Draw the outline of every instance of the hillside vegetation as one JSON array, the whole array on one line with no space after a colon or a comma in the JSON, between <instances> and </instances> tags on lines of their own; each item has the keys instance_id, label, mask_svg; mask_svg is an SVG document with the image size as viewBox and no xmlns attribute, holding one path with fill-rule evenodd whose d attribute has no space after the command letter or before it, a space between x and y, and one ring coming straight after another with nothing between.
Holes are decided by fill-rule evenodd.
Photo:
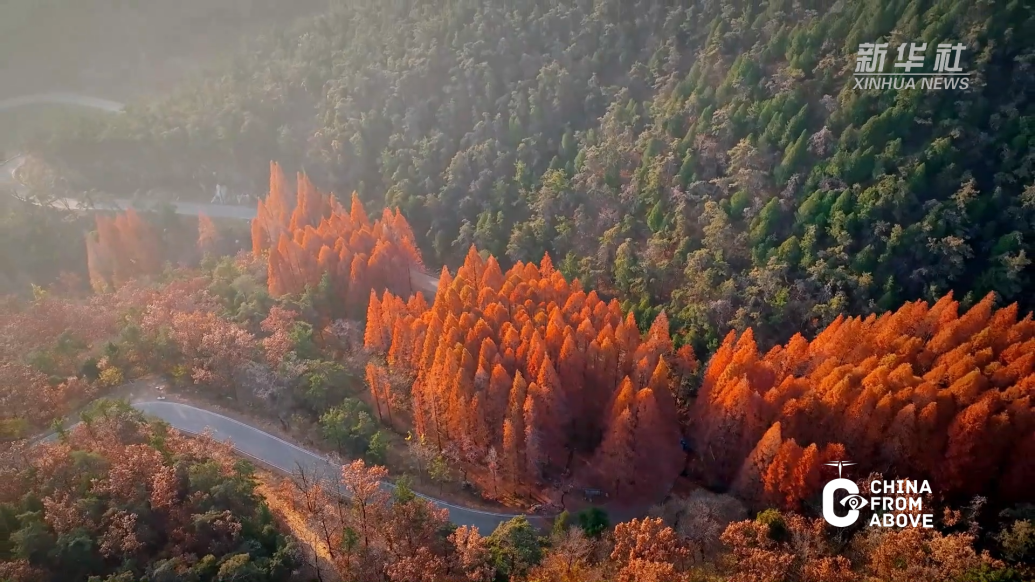
<instances>
[{"instance_id":1,"label":"hillside vegetation","mask_svg":"<svg viewBox=\"0 0 1035 582\"><path fill-rule=\"evenodd\" d=\"M411 250L405 220L388 211L372 224L356 198L349 213L302 178L295 194L277 179L253 230L256 253L202 260L202 267L154 271L156 228L132 212L99 223L90 272L106 280L90 298L75 298L67 288L37 289L31 303L7 299L0 310L2 424L0 508L0 579L12 582L83 579L93 582L286 580L295 566L323 581L330 567L346 578L387 582L656 581L736 580L814 582L926 580L1022 582L1032 562L1031 524L1032 434L1033 323L1013 306L994 310L991 296L961 315L949 296L932 305L916 302L879 317L838 319L810 342L799 336L761 356L751 331L730 334L704 369L701 393L695 400L684 390L698 368L689 347L675 348L663 313L642 336L628 313L561 276L548 257L503 271L494 257L482 258L472 247L455 276L445 270L434 303L396 297L374 267ZM680 469L679 427L690 436L689 468L698 483L729 490L740 498L704 491L669 497L649 515L613 527L600 508L556 520L550 537L541 536L524 516L505 522L489 535L449 524L445 511L412 494L405 477L391 498L377 484L387 470L358 460L342 466L341 480L317 485L303 473L263 489L305 541L282 539L258 498L248 468L230 461L225 450L185 440L110 403L86 412L84 426L59 434L59 444L33 448L9 440L38 432L52 419L135 376L158 372L232 406L318 428L322 439L343 455L385 460L385 434L416 432L407 454L437 484L461 479L488 498L540 495L584 483L604 487L620 503L659 501ZM812 515L825 461L844 459L849 449L868 478L929 477L938 485L935 498L923 500L938 528L831 530ZM331 245L355 267L288 293L284 282L312 279L312 265L331 262ZM365 334L355 320L335 319L361 291L369 294ZM218 226L203 217L197 224L199 246L217 252ZM747 521L744 505L763 511ZM972 500L961 512L941 509ZM180 461L184 449L200 456ZM343 504L338 487L352 494Z\"/></svg>"},{"instance_id":2,"label":"hillside vegetation","mask_svg":"<svg viewBox=\"0 0 1035 582\"><path fill-rule=\"evenodd\" d=\"M0 580L26 582L175 580L276 582L286 580L300 564L296 545L278 531L272 514L255 492L256 484L251 466L233 459L228 448L207 439L191 440L162 424L150 423L123 403L103 401L84 414L84 424L59 435L58 441L29 449L17 448L1 452L3 483L0 494Z\"/></svg>"},{"instance_id":3,"label":"hillside vegetation","mask_svg":"<svg viewBox=\"0 0 1035 582\"><path fill-rule=\"evenodd\" d=\"M227 256L245 237L205 217L189 221L198 242L176 250L193 266L170 267L173 232L165 215L100 217L76 254L43 244L34 252L82 257L95 293L71 277L26 299L0 301L0 428L9 439L36 433L55 417L137 375L163 373L177 387L278 423L286 431L349 456L338 481L316 483L302 474L264 489L317 539L291 554L319 578L327 564L348 580L379 582L1022 582L1031 579L1035 550L1031 480L1035 479L1035 327L1031 260L1035 216L1033 84L1035 15L1024 2L713 0L694 2L590 0L333 0L327 13L255 41L234 62L156 102L139 102L110 120L84 120L29 146L76 187L187 192L209 179L267 195L251 225L251 251ZM44 451L35 466L4 458L21 487L0 500L0 582L51 579L254 582L287 578L277 559L295 544L274 535L244 467L215 463L223 480L196 480L161 430L116 413L114 435L89 424ZM834 473L828 462L851 459L850 480L925 479L935 488L922 502L935 528L830 527L818 515L820 492ZM854 90L850 82L859 43L964 42L970 91ZM137 522L112 500L110 482L165 485L174 469L181 510L167 519L174 532L233 523L194 512L208 491L241 490L241 534L259 528L258 542L234 537L209 559L196 548L158 574L150 567L176 553L150 525L167 499L127 485ZM642 517L612 526L601 507L557 518L548 537L520 516L487 533L449 524L445 511L410 490L410 485L510 502L582 504L591 487L607 509ZM10 213L12 247L43 237ZM432 300L416 293L413 278L442 273ZM83 514L88 534L110 524L98 546L67 524ZM409 474L390 497L378 484L388 471ZM47 481L81 465L95 481ZM109 445L111 468L83 448ZM11 253L3 261L24 271L25 259Z\"/></svg>"},{"instance_id":4,"label":"hillside vegetation","mask_svg":"<svg viewBox=\"0 0 1035 582\"><path fill-rule=\"evenodd\" d=\"M720 1L685 4L658 1L456 2L348 0L303 25L263 40L229 67L156 103L139 104L115 124L83 128L38 147L54 159L83 171L87 181L124 189L190 182L192 176L219 173L257 192L270 159L305 170L321 186L340 193L357 189L368 203L398 205L410 221L428 260L457 266L472 242L502 259L537 261L548 250L561 271L623 300L644 326L664 307L682 339L715 350L726 329L752 326L763 346L824 325L841 312L868 313L920 298L933 301L951 289L967 306L991 291L1031 308L1030 232L1035 215L1031 146L1035 17L1020 1L978 4L868 0L863 2ZM963 67L973 73L970 91L854 91L850 80L858 44L879 40L928 42L928 70L937 42L966 43Z\"/></svg>"}]
</instances>

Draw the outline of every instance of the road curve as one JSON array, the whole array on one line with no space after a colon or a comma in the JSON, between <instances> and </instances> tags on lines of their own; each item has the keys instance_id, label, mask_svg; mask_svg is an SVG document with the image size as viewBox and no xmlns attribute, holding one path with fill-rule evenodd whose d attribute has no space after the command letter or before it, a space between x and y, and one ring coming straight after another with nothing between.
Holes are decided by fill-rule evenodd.
<instances>
[{"instance_id":1,"label":"road curve","mask_svg":"<svg viewBox=\"0 0 1035 582\"><path fill-rule=\"evenodd\" d=\"M121 112L126 104L110 100L71 93L61 92L47 93L28 95L2 100L0 100L0 111L33 104L49 104L70 105L112 112Z\"/></svg>"},{"instance_id":2,"label":"road curve","mask_svg":"<svg viewBox=\"0 0 1035 582\"><path fill-rule=\"evenodd\" d=\"M212 218L251 220L256 216L257 212L255 207L184 202L171 202L176 214L195 216L203 213ZM99 201L90 205L85 205L79 200L71 198L59 198L51 201L49 205L58 209L89 211L122 211L132 208L142 211L154 210L157 206L138 203L128 199L116 199L109 201ZM0 186L6 185L12 188L18 198L28 202L29 189L17 179L16 172L26 161L25 156L18 156L0 164Z\"/></svg>"},{"instance_id":3,"label":"road curve","mask_svg":"<svg viewBox=\"0 0 1035 582\"><path fill-rule=\"evenodd\" d=\"M223 442L230 441L236 452L287 473L293 473L300 467L306 471L324 478L338 478L341 466L325 457L300 447L245 423L213 412L178 402L149 400L132 402L132 406L146 415L160 419L182 432L197 435L208 431L215 439ZM488 535L500 524L520 514L492 512L457 506L425 495L417 494L435 505L448 511L450 520L457 525L476 526L484 535ZM393 483L383 482L382 487L389 491L394 489Z\"/></svg>"},{"instance_id":4,"label":"road curve","mask_svg":"<svg viewBox=\"0 0 1035 582\"><path fill-rule=\"evenodd\" d=\"M72 93L56 92L22 96L0 101L0 111L33 104L61 104L101 110L112 113L118 113L124 110L125 104L105 99ZM185 202L172 202L177 214L194 216L203 213L213 218L221 218L250 220L256 216L256 208L243 206L204 204ZM147 206L134 204L132 200L118 199L108 202L99 202L86 209L79 200L67 198L53 200L51 206L71 210L123 211L131 207L146 211ZM26 199L29 190L17 180L15 173L25 161L24 156L18 156L3 162L0 166L0 185L8 185L13 187L19 198Z\"/></svg>"}]
</instances>

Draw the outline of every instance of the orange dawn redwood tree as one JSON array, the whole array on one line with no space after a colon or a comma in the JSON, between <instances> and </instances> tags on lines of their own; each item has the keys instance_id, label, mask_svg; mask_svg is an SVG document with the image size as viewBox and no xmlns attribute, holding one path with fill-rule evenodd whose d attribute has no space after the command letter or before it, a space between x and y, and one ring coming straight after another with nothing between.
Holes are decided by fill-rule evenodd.
<instances>
[{"instance_id":1,"label":"orange dawn redwood tree","mask_svg":"<svg viewBox=\"0 0 1035 582\"><path fill-rule=\"evenodd\" d=\"M204 214L199 214L198 219L198 228L199 234L197 243L198 247L202 252L213 251L222 240L217 228L211 218Z\"/></svg>"},{"instance_id":2,"label":"orange dawn redwood tree","mask_svg":"<svg viewBox=\"0 0 1035 582\"><path fill-rule=\"evenodd\" d=\"M333 195L321 194L303 173L298 174L293 192L278 164L271 163L269 197L258 202L257 215L251 226L253 252L257 257L267 253L269 292L275 297L303 293L306 288L316 289L325 275L329 278L330 290L343 303L346 313L359 318L366 311L369 292L388 289L400 294L410 294L409 270L422 268L420 254L416 247L411 228L399 212L385 209L380 218L371 222L356 194L352 195L350 210L346 210Z\"/></svg>"},{"instance_id":3,"label":"orange dawn redwood tree","mask_svg":"<svg viewBox=\"0 0 1035 582\"><path fill-rule=\"evenodd\" d=\"M415 377L411 403L416 427L431 443L468 442L481 451L497 450L505 484L515 489L567 468L581 478L611 492L655 498L670 488L684 464L674 393L681 372L697 367L691 350L674 351L665 314L659 316L646 336L641 335L633 318L622 313L617 301L604 302L592 291L585 293L577 281L567 282L546 256L540 265L518 263L504 273L494 257L483 259L473 247L454 276L444 269L432 306L407 302L389 292L369 301L365 345L374 353L393 354L392 365L404 368Z\"/></svg>"},{"instance_id":4,"label":"orange dawn redwood tree","mask_svg":"<svg viewBox=\"0 0 1035 582\"><path fill-rule=\"evenodd\" d=\"M756 504L774 503L793 510L817 494L827 477L821 463L839 459L857 462L854 472L860 476L876 470L888 477L928 479L940 494L962 498L976 494L993 495L1005 502L1021 500L1035 473L1035 458L1031 454L1035 431L1035 322L1030 314L1019 321L1016 304L996 310L992 294L961 315L950 293L933 305L920 301L907 303L894 312L860 318L838 318L810 342L799 335L761 355L749 329L738 337L731 331L710 362L693 413L693 440L713 484L730 485Z\"/></svg>"},{"instance_id":5,"label":"orange dawn redwood tree","mask_svg":"<svg viewBox=\"0 0 1035 582\"><path fill-rule=\"evenodd\" d=\"M92 287L97 291L114 289L132 278L159 273L162 265L162 256L159 236L153 227L142 218L134 209L130 208L123 213L116 214L113 219L99 213L95 216L96 232L86 235L87 264Z\"/></svg>"}]
</instances>

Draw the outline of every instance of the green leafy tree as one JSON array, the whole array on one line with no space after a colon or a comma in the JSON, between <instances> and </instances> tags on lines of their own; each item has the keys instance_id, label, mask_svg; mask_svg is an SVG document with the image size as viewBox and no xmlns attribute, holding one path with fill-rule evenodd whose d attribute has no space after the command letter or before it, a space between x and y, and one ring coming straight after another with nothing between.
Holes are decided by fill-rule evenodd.
<instances>
[{"instance_id":1,"label":"green leafy tree","mask_svg":"<svg viewBox=\"0 0 1035 582\"><path fill-rule=\"evenodd\" d=\"M551 529L551 537L554 539L558 539L571 527L571 516L567 510L563 510L554 520Z\"/></svg>"},{"instance_id":2,"label":"green leafy tree","mask_svg":"<svg viewBox=\"0 0 1035 582\"><path fill-rule=\"evenodd\" d=\"M610 522L607 513L603 510L597 507L593 507L579 512L576 517L578 525L589 537L598 537L604 533L610 526Z\"/></svg>"},{"instance_id":3,"label":"green leafy tree","mask_svg":"<svg viewBox=\"0 0 1035 582\"><path fill-rule=\"evenodd\" d=\"M320 416L319 423L322 434L340 453L356 456L360 456L367 452L371 439L377 431L376 426L365 404L356 399L346 398L341 404L330 409Z\"/></svg>"},{"instance_id":4,"label":"green leafy tree","mask_svg":"<svg viewBox=\"0 0 1035 582\"><path fill-rule=\"evenodd\" d=\"M370 463L378 465L384 465L387 457L388 443L388 437L384 431L378 430L370 437L365 456Z\"/></svg>"},{"instance_id":5,"label":"green leafy tree","mask_svg":"<svg viewBox=\"0 0 1035 582\"><path fill-rule=\"evenodd\" d=\"M524 516L517 516L499 525L486 540L491 557L491 562L497 573L497 579L502 581L525 575L531 568L539 563L543 555L542 545L536 530Z\"/></svg>"},{"instance_id":6,"label":"green leafy tree","mask_svg":"<svg viewBox=\"0 0 1035 582\"><path fill-rule=\"evenodd\" d=\"M447 459L442 455L437 455L432 458L428 464L427 470L429 478L434 482L438 483L440 495L445 483L449 481L451 477L451 472Z\"/></svg>"}]
</instances>

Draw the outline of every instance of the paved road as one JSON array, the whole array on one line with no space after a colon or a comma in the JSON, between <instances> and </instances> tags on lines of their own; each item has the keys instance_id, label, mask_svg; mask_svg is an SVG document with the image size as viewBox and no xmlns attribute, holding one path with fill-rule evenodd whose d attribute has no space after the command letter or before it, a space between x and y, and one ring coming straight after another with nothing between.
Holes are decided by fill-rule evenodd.
<instances>
[{"instance_id":1,"label":"paved road","mask_svg":"<svg viewBox=\"0 0 1035 582\"><path fill-rule=\"evenodd\" d=\"M135 408L166 421L172 426L187 433L198 434L208 429L219 440L231 440L237 452L289 473L299 467L332 478L341 468L324 457L306 450L256 428L222 415L180 403L164 401L133 402ZM36 103L50 103L71 104L117 112L122 110L123 104L111 101L66 93L51 93L21 97L0 101L0 110ZM499 524L517 514L498 513L460 507L430 497L422 496L449 512L451 521L459 525L477 526L486 536ZM252 220L256 213L255 208L197 203L175 203L176 213L187 215L204 213L212 217ZM28 189L15 178L15 172L26 160L20 156L0 164L0 185L12 186L18 196L24 199ZM412 270L413 283L418 289L433 294L438 284L438 279L420 271ZM95 204L92 210L121 210L133 206L130 200L116 200L112 203ZM52 202L52 206L74 210L80 209L80 202L73 199L60 199ZM395 487L390 483L383 483L386 490Z\"/></svg>"},{"instance_id":2,"label":"paved road","mask_svg":"<svg viewBox=\"0 0 1035 582\"><path fill-rule=\"evenodd\" d=\"M257 212L255 207L184 202L171 202L177 214L194 216L203 213L213 218L252 220ZM89 211L122 211L132 207L142 211L154 210L154 205L136 204L130 199L115 199L111 201L99 201L91 205L86 205L82 201L71 198L61 198L50 201L50 206L61 209ZM19 156L0 164L0 186L8 186L14 189L16 195L23 200L27 199L29 192L28 188L17 180L15 172L26 162L25 156Z\"/></svg>"},{"instance_id":3,"label":"paved road","mask_svg":"<svg viewBox=\"0 0 1035 582\"><path fill-rule=\"evenodd\" d=\"M237 420L206 410L178 402L148 400L132 402L132 406L147 415L161 419L180 431L196 435L209 431L213 438L223 442L230 441L235 451L286 473L293 473L301 467L309 474L326 479L337 479L340 475L341 465L319 455ZM498 525L520 514L492 512L457 506L425 495L417 494L449 512L449 520L458 525L476 526L486 536ZM393 483L383 482L382 487L389 492L394 489ZM545 525L542 518L537 517L532 520L540 525ZM40 440L45 441L53 440L57 436L52 434Z\"/></svg>"},{"instance_id":4,"label":"paved road","mask_svg":"<svg viewBox=\"0 0 1035 582\"><path fill-rule=\"evenodd\" d=\"M115 101L71 93L56 92L23 96L0 101L0 111L27 105L41 103L70 105L116 113L123 111L125 104ZM256 216L256 208L243 206L204 204L185 202L173 202L177 214L195 216L202 212L214 218L222 218L250 220ZM22 155L6 161L0 167L0 186L5 185L12 186L19 197L25 199L29 190L15 178L15 172L26 161ZM99 202L93 205L92 210L111 211L119 211L134 207L133 201L126 199L116 199L109 202ZM89 210L78 199L54 199L51 206L71 210ZM147 210L147 206L138 206L138 210Z\"/></svg>"}]
</instances>

